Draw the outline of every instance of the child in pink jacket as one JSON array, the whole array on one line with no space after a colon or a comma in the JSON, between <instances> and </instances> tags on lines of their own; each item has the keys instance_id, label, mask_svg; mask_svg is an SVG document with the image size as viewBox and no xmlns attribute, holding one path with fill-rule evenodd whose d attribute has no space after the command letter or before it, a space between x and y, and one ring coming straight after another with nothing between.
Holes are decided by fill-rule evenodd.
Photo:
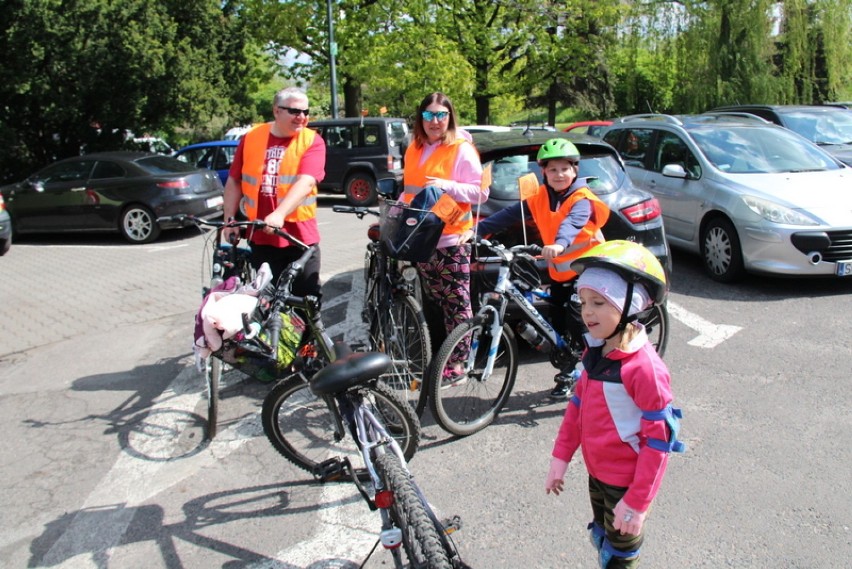
<instances>
[{"instance_id":1,"label":"child in pink jacket","mask_svg":"<svg viewBox=\"0 0 852 569\"><path fill-rule=\"evenodd\" d=\"M589 478L589 490L594 518L588 527L602 569L634 568L638 563L645 517L663 479L670 452L682 452L685 446L677 440L680 410L673 408L670 376L667 368L649 341L643 326L635 318L655 302L663 302L666 294L666 276L657 259L641 245L625 241L611 241L595 247L572 263L571 268L580 274L576 284L582 307L582 317L588 331L586 338L587 347L582 360L584 369L568 406L552 451L552 459L545 486L547 493L560 494L564 487L564 475L575 452L581 447Z\"/></svg>"}]
</instances>

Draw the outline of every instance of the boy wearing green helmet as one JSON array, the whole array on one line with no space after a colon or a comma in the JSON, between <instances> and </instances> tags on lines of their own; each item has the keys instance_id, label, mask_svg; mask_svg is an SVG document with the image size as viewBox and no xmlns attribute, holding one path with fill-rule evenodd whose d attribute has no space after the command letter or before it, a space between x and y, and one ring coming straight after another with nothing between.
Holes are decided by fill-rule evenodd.
<instances>
[{"instance_id":1,"label":"boy wearing green helmet","mask_svg":"<svg viewBox=\"0 0 852 569\"><path fill-rule=\"evenodd\" d=\"M574 351L580 353L583 328L581 322L569 315L569 304L574 291L573 283L576 273L570 269L570 262L594 245L604 240L600 230L609 218L609 209L588 187L585 179L578 179L580 152L573 143L563 137L546 140L536 155L545 181L532 196L523 196L518 203L507 207L482 221L461 236L462 242L467 242L475 234L488 235L516 224L519 219L533 219L541 235L543 245L542 256L547 262L551 283L551 296L553 303L551 318L554 329L572 339ZM554 377L556 384L549 396L556 400L566 400L573 386L573 362Z\"/></svg>"}]
</instances>

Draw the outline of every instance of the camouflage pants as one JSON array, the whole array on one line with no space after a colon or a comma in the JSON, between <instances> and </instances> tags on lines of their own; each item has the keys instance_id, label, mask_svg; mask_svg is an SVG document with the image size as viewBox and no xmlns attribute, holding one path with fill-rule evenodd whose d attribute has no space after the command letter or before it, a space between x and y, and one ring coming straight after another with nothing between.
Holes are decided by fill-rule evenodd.
<instances>
[{"instance_id":1,"label":"camouflage pants","mask_svg":"<svg viewBox=\"0 0 852 569\"><path fill-rule=\"evenodd\" d=\"M614 515L612 511L628 489L609 485L589 476L589 488L590 500L593 512L593 522L605 529L606 537L615 550L627 552L637 550L643 545L643 534L635 535L623 535L613 528ZM629 558L612 557L606 569L633 569L639 566L639 555Z\"/></svg>"}]
</instances>

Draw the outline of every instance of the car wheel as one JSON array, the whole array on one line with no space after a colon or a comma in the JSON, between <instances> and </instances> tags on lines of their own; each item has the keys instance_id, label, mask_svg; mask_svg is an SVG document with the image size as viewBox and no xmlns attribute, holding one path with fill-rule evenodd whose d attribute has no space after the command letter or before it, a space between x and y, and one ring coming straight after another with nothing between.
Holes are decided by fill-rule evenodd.
<instances>
[{"instance_id":1,"label":"car wheel","mask_svg":"<svg viewBox=\"0 0 852 569\"><path fill-rule=\"evenodd\" d=\"M358 206L370 206L377 202L377 191L376 182L372 175L364 173L356 173L349 176L344 185L344 192L347 199L351 204Z\"/></svg>"},{"instance_id":2,"label":"car wheel","mask_svg":"<svg viewBox=\"0 0 852 569\"><path fill-rule=\"evenodd\" d=\"M745 273L741 247L736 230L730 221L724 218L717 218L709 221L703 232L701 244L701 251L705 267L710 277L719 282L729 283L741 279Z\"/></svg>"},{"instance_id":3,"label":"car wheel","mask_svg":"<svg viewBox=\"0 0 852 569\"><path fill-rule=\"evenodd\" d=\"M159 235L161 230L152 211L147 207L140 205L130 205L123 213L120 219L119 230L125 239L132 243L137 244L149 243L155 240Z\"/></svg>"}]
</instances>

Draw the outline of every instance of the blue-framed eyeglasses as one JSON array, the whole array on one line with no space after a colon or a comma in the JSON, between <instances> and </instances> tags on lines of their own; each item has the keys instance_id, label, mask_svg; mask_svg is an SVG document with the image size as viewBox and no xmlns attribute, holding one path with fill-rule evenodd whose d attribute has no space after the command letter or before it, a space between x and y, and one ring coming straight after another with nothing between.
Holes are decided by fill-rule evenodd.
<instances>
[{"instance_id":1,"label":"blue-framed eyeglasses","mask_svg":"<svg viewBox=\"0 0 852 569\"><path fill-rule=\"evenodd\" d=\"M421 115L423 119L427 121L431 121L436 118L441 121L449 116L449 111L440 111L436 112L428 111L422 111Z\"/></svg>"}]
</instances>

